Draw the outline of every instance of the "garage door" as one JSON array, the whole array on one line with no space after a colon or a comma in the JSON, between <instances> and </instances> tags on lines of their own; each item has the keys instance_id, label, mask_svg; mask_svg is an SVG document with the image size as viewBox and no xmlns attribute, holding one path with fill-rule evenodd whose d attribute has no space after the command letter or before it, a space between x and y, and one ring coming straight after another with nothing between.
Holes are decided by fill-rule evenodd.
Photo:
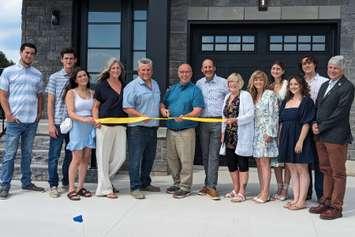
<instances>
[{"instance_id":1,"label":"garage door","mask_svg":"<svg viewBox=\"0 0 355 237\"><path fill-rule=\"evenodd\" d=\"M217 73L222 76L226 77L233 72L239 72L247 82L250 75L254 70L259 69L269 72L271 63L277 59L286 63L287 67L287 75L293 74L298 72L297 62L300 57L307 54L311 54L315 56L319 59L319 73L326 76L326 65L329 58L333 55L339 52L337 23L321 22L315 23L309 22L307 23L277 23L259 24L255 23L245 24L220 24L216 23L200 24L190 24L190 60L195 74L194 79L196 80L202 76L200 69L202 59L208 56L214 57L217 65Z\"/></svg>"},{"instance_id":2,"label":"garage door","mask_svg":"<svg viewBox=\"0 0 355 237\"><path fill-rule=\"evenodd\" d=\"M276 60L282 60L287 66L286 75L298 73L298 62L299 58L307 54L311 54L318 58L319 62L318 69L321 75L326 75L326 67L328 59L339 52L338 22L279 22L239 24L231 23L222 24L217 22L190 22L189 29L189 60L193 68L195 81L202 77L201 69L201 62L205 57L212 56L216 61L218 75L226 77L233 72L239 72L245 81L245 88L252 72L258 69L263 70L269 74L271 63ZM199 143L196 150L195 164L202 164Z\"/></svg>"}]
</instances>

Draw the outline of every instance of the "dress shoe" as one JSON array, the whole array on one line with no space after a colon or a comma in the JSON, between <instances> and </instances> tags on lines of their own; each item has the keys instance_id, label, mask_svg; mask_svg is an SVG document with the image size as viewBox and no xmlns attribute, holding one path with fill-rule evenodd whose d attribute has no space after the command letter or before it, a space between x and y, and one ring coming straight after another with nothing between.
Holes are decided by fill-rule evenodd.
<instances>
[{"instance_id":1,"label":"dress shoe","mask_svg":"<svg viewBox=\"0 0 355 237\"><path fill-rule=\"evenodd\" d=\"M208 197L209 196L212 200L220 200L220 198L219 194L215 188L213 188L207 187L206 193Z\"/></svg>"},{"instance_id":2,"label":"dress shoe","mask_svg":"<svg viewBox=\"0 0 355 237\"><path fill-rule=\"evenodd\" d=\"M329 206L322 204L317 205L319 206L311 207L309 210L310 213L316 214L320 214L324 212L330 208Z\"/></svg>"},{"instance_id":3,"label":"dress shoe","mask_svg":"<svg viewBox=\"0 0 355 237\"><path fill-rule=\"evenodd\" d=\"M202 196L207 195L207 187L206 186L202 187L198 192L198 195Z\"/></svg>"},{"instance_id":4,"label":"dress shoe","mask_svg":"<svg viewBox=\"0 0 355 237\"><path fill-rule=\"evenodd\" d=\"M336 219L342 217L342 210L341 208L339 209L332 207L330 207L330 208L320 214L320 218L326 220L331 220Z\"/></svg>"}]
</instances>

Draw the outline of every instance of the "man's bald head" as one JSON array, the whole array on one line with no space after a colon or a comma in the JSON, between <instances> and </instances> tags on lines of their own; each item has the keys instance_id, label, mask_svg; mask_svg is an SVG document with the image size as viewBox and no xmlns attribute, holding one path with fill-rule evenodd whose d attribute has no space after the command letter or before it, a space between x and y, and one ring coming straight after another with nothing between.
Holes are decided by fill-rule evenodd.
<instances>
[{"instance_id":1,"label":"man's bald head","mask_svg":"<svg viewBox=\"0 0 355 237\"><path fill-rule=\"evenodd\" d=\"M190 65L185 63L183 64L181 64L178 68L178 74L179 80L182 85L188 84L191 80L192 76L192 69Z\"/></svg>"}]
</instances>

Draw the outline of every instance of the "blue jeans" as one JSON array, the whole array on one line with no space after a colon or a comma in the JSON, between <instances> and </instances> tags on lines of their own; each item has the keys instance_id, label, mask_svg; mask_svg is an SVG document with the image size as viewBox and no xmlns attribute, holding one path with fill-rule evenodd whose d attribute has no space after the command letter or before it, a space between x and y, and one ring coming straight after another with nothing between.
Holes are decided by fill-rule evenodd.
<instances>
[{"instance_id":1,"label":"blue jeans","mask_svg":"<svg viewBox=\"0 0 355 237\"><path fill-rule=\"evenodd\" d=\"M221 138L221 127L220 123L201 123L199 127L199 135L202 158L204 168L206 177L204 182L205 186L212 188L216 188L218 179L219 157L219 151L221 144L220 140Z\"/></svg>"},{"instance_id":2,"label":"blue jeans","mask_svg":"<svg viewBox=\"0 0 355 237\"><path fill-rule=\"evenodd\" d=\"M14 162L18 146L21 138L21 172L22 176L21 179L22 187L25 187L31 184L31 168L30 168L32 156L32 151L33 143L36 133L38 122L30 123L20 123L12 122L6 124L5 143L5 152L2 163L2 169L0 179L1 185L3 189L8 190L10 189L10 186L13 175L14 167Z\"/></svg>"},{"instance_id":3,"label":"blue jeans","mask_svg":"<svg viewBox=\"0 0 355 237\"><path fill-rule=\"evenodd\" d=\"M154 161L156 153L157 139L157 127L149 127L138 126L134 127L128 127L127 134L129 157L128 163L130 180L130 185L131 191L138 189L143 188L150 185L151 181L150 174Z\"/></svg>"},{"instance_id":4,"label":"blue jeans","mask_svg":"<svg viewBox=\"0 0 355 237\"><path fill-rule=\"evenodd\" d=\"M65 141L65 149L69 142L69 134L61 134L59 125L55 125L58 132L58 134L57 138L54 138L50 137L50 140L48 156L48 182L51 188L52 187L57 187L58 185L58 181L59 179L57 170L58 164L58 160L59 160L62 147L63 141ZM65 187L69 184L68 173L69 166L72 158L72 152L66 149L65 150L65 154L62 166L62 183Z\"/></svg>"}]
</instances>

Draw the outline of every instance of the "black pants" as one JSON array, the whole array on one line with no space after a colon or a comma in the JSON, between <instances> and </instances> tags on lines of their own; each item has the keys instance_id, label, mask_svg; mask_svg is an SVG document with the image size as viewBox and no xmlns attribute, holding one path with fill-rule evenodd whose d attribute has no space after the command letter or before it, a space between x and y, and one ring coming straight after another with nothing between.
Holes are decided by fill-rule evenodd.
<instances>
[{"instance_id":1,"label":"black pants","mask_svg":"<svg viewBox=\"0 0 355 237\"><path fill-rule=\"evenodd\" d=\"M235 149L226 148L226 155L225 157L229 172L241 171L239 172L248 172L249 168L249 157L241 156L235 154Z\"/></svg>"}]
</instances>

